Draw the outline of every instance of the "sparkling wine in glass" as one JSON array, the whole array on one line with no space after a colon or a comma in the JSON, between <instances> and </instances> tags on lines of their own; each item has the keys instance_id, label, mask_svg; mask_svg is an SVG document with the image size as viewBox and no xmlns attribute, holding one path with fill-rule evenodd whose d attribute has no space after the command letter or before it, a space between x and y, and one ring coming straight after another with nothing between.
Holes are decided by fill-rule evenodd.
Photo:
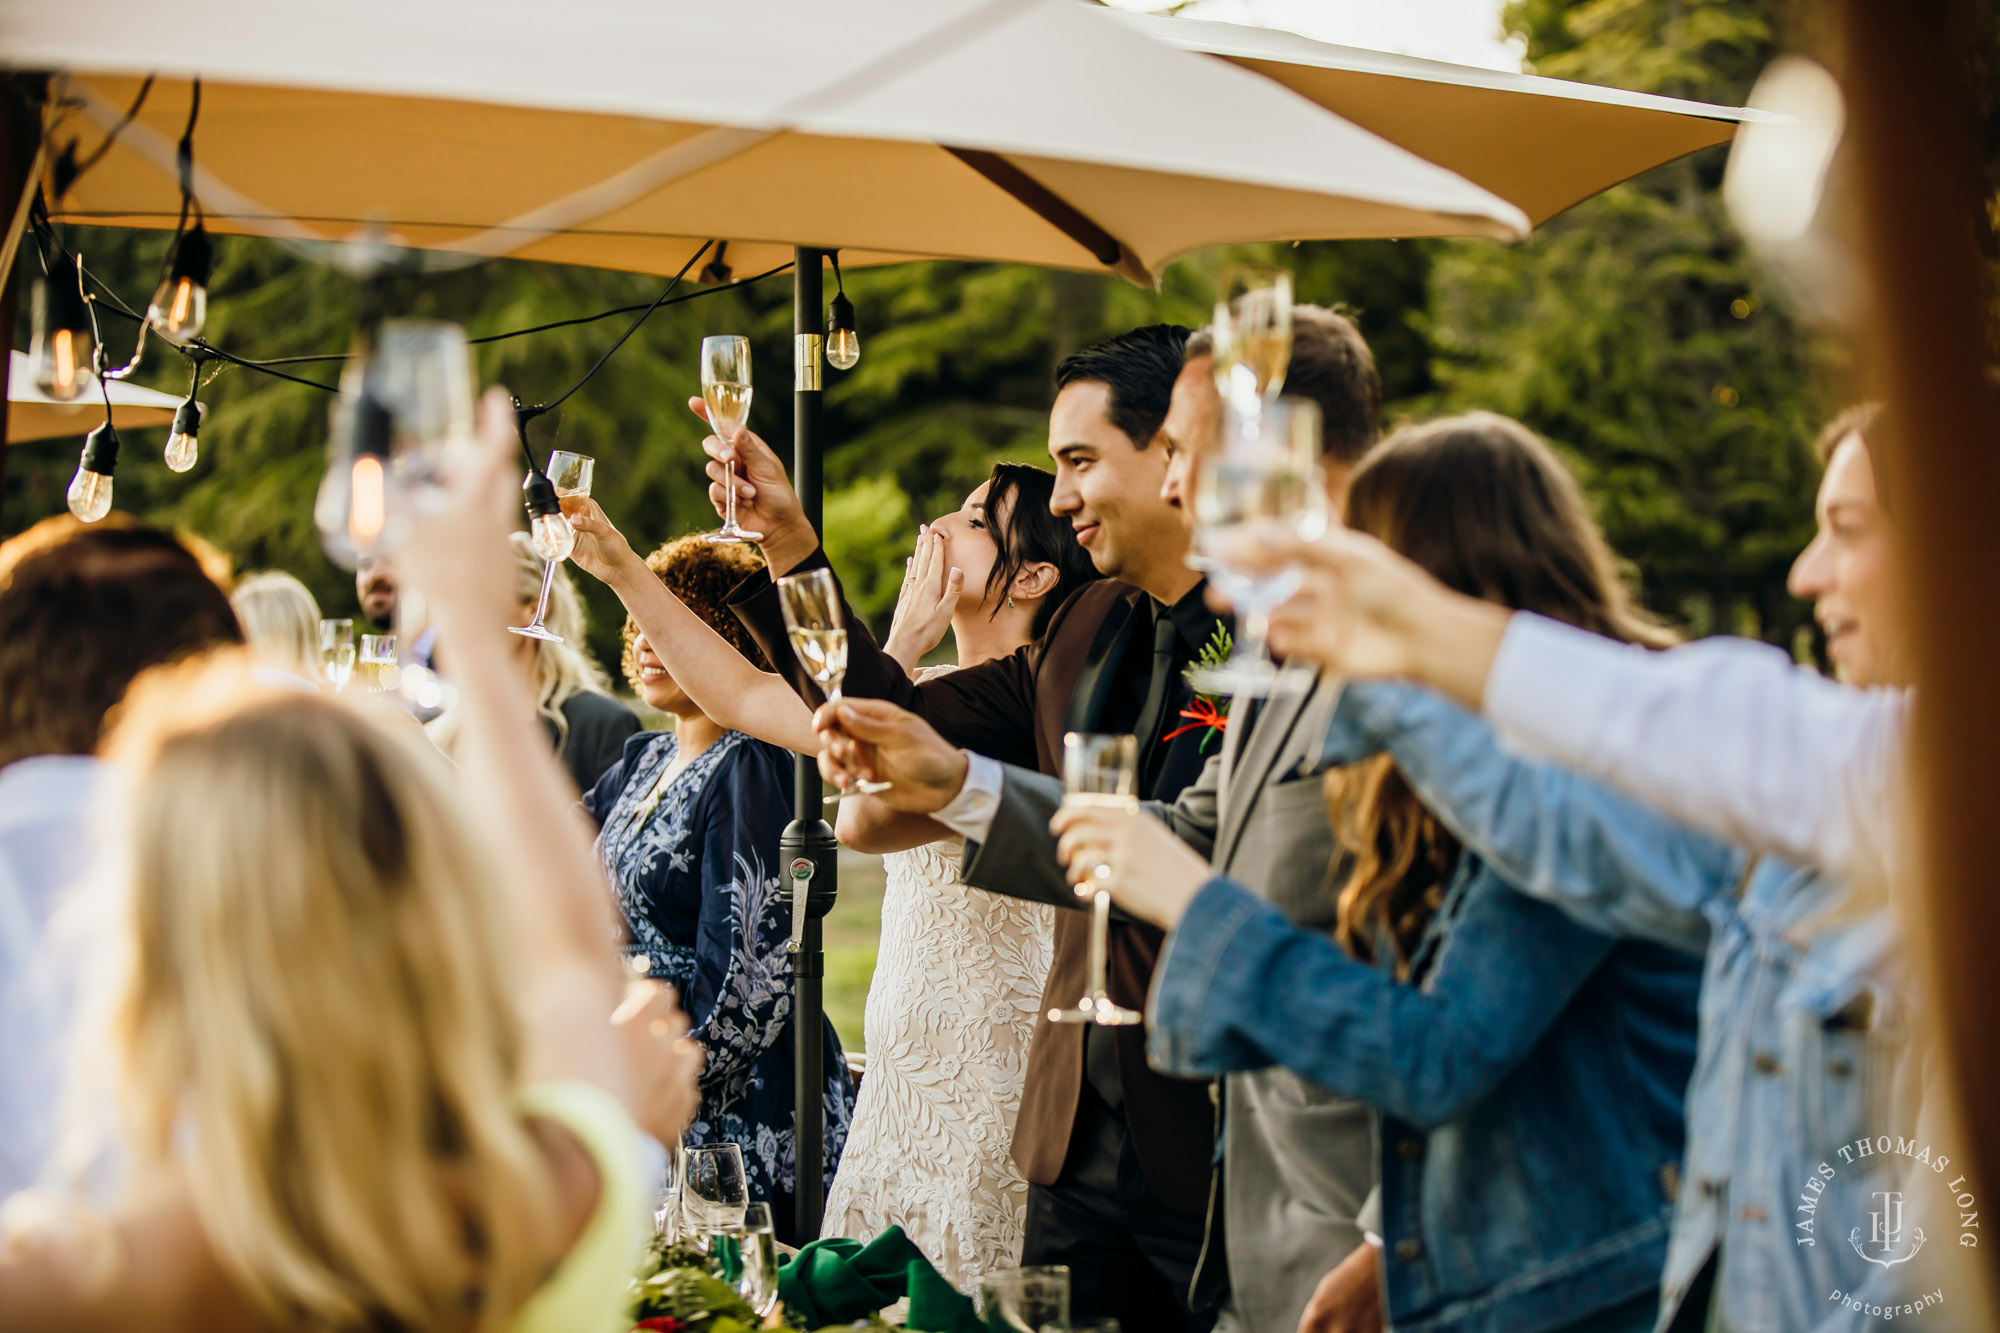
<instances>
[{"instance_id":1,"label":"sparkling wine in glass","mask_svg":"<svg viewBox=\"0 0 2000 1333\"><path fill-rule=\"evenodd\" d=\"M1223 404L1222 441L1216 450L1200 462L1194 480L1195 545L1208 559L1208 578L1230 601L1236 613L1237 634L1230 659L1218 666L1198 669L1190 678L1200 692L1248 697L1270 694L1282 674L1267 652L1269 614L1299 589L1303 572L1295 566L1257 573L1232 564L1224 554L1247 536L1260 533L1311 538L1323 532L1329 516L1320 458L1320 416L1310 400L1287 398L1275 400L1252 399L1248 407L1231 399Z\"/></svg>"},{"instance_id":2,"label":"sparkling wine in glass","mask_svg":"<svg viewBox=\"0 0 2000 1333\"><path fill-rule=\"evenodd\" d=\"M393 692L399 690L400 678L397 638L393 635L362 635L357 666L357 676L366 690L372 693Z\"/></svg>"},{"instance_id":3,"label":"sparkling wine in glass","mask_svg":"<svg viewBox=\"0 0 2000 1333\"><path fill-rule=\"evenodd\" d=\"M839 700L848 660L848 637L838 588L830 569L819 568L783 577L777 583L781 610L795 654L830 702ZM878 781L858 780L824 802L832 805L844 796L872 794L888 790L891 784Z\"/></svg>"},{"instance_id":4,"label":"sparkling wine in glass","mask_svg":"<svg viewBox=\"0 0 2000 1333\"><path fill-rule=\"evenodd\" d=\"M1274 399L1281 393L1290 357L1292 338L1292 275L1281 269L1237 265L1225 270L1219 287L1212 332L1218 390L1226 401L1247 405L1256 398Z\"/></svg>"},{"instance_id":5,"label":"sparkling wine in glass","mask_svg":"<svg viewBox=\"0 0 2000 1333\"><path fill-rule=\"evenodd\" d=\"M356 655L352 619L340 618L336 619L321 619L318 623L318 640L321 666L324 677L336 693L345 688L354 671Z\"/></svg>"},{"instance_id":6,"label":"sparkling wine in glass","mask_svg":"<svg viewBox=\"0 0 2000 1333\"><path fill-rule=\"evenodd\" d=\"M1108 808L1128 812L1137 812L1137 739L1130 734L1068 733L1064 739L1064 805ZM1091 900L1093 916L1089 948L1089 991L1073 1009L1051 1009L1048 1015L1051 1022L1127 1026L1143 1022L1143 1013L1117 1005L1108 994L1107 961L1111 895L1101 886L1109 868L1098 863L1075 892ZM1026 1326L1039 1329L1040 1321Z\"/></svg>"},{"instance_id":7,"label":"sparkling wine in glass","mask_svg":"<svg viewBox=\"0 0 2000 1333\"><path fill-rule=\"evenodd\" d=\"M695 1146L684 1150L681 1173L681 1196L685 1231L706 1249L711 1247L714 1235L742 1228L749 1203L747 1181L740 1147L734 1144Z\"/></svg>"},{"instance_id":8,"label":"sparkling wine in glass","mask_svg":"<svg viewBox=\"0 0 2000 1333\"><path fill-rule=\"evenodd\" d=\"M534 550L545 562L543 578L534 616L528 626L509 626L509 632L558 644L564 641L544 624L555 569L574 549L575 533L563 515L558 512L550 515L537 515L531 523L530 538ZM557 499L568 496L590 496L595 462L591 457L566 451L552 451L543 475Z\"/></svg>"},{"instance_id":9,"label":"sparkling wine in glass","mask_svg":"<svg viewBox=\"0 0 2000 1333\"><path fill-rule=\"evenodd\" d=\"M706 336L701 344L700 363L702 389L711 428L725 442L732 441L746 428L752 395L750 348L748 338L737 335ZM763 534L741 528L736 519L737 491L734 463L726 464L724 521L721 527L707 539L720 542L759 541Z\"/></svg>"}]
</instances>

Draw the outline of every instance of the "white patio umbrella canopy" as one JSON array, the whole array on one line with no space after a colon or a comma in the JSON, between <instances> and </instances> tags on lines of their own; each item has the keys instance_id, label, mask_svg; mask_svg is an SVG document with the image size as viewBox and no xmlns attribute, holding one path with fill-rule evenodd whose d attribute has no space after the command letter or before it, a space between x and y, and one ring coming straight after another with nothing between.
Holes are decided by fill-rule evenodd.
<instances>
[{"instance_id":1,"label":"white patio umbrella canopy","mask_svg":"<svg viewBox=\"0 0 2000 1333\"><path fill-rule=\"evenodd\" d=\"M37 388L27 354L17 350L10 352L6 438L9 444L85 435L105 420L104 399L93 376L88 391L75 401L64 402L51 399ZM170 424L181 400L172 395L115 380L109 386L112 422L116 429L135 429Z\"/></svg>"},{"instance_id":2,"label":"white patio umbrella canopy","mask_svg":"<svg viewBox=\"0 0 2000 1333\"><path fill-rule=\"evenodd\" d=\"M1529 225L1520 208L1247 70L1172 48L1073 0L746 0L710 5L649 0L348 0L335 7L288 0L211 0L178 9L140 0L0 0L0 63L65 74L58 88L79 104L54 136L91 150L131 101L144 74L160 75L138 120L57 207L61 219L121 226L172 227L180 207L171 150L189 110L189 76L202 78L197 187L212 230L346 237L373 221L407 244L657 272L675 270L703 239L729 240L728 261L740 275L785 261L795 243L838 249L850 264L934 255L1114 270L1144 282L1175 256L1206 245L1266 240L1450 234L1520 237Z\"/></svg>"}]
</instances>

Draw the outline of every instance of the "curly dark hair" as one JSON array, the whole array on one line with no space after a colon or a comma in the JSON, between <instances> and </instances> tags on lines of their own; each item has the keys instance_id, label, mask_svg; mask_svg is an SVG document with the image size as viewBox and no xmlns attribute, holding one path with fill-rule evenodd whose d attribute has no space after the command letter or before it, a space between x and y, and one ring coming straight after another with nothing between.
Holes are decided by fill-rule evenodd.
<instances>
[{"instance_id":1,"label":"curly dark hair","mask_svg":"<svg viewBox=\"0 0 2000 1333\"><path fill-rule=\"evenodd\" d=\"M768 659L726 603L731 591L745 578L764 567L764 559L753 547L739 542L720 543L709 541L699 532L667 542L647 557L646 563L666 587L760 671L772 671ZM635 692L639 685L632 647L640 631L629 615L624 624L622 670Z\"/></svg>"},{"instance_id":2,"label":"curly dark hair","mask_svg":"<svg viewBox=\"0 0 2000 1333\"><path fill-rule=\"evenodd\" d=\"M100 741L107 715L140 672L222 644L242 644L243 635L230 602L186 545L165 531L133 525L77 531L33 550L0 575L0 766L36 754L89 754Z\"/></svg>"}]
</instances>

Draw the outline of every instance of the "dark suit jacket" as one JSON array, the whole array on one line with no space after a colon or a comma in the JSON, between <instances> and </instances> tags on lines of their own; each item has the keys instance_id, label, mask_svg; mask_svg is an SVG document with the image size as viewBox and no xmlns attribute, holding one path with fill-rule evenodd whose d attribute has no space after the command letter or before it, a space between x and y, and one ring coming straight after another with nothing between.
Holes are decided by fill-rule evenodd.
<instances>
[{"instance_id":1,"label":"dark suit jacket","mask_svg":"<svg viewBox=\"0 0 2000 1333\"><path fill-rule=\"evenodd\" d=\"M842 687L847 696L886 699L924 718L954 745L1047 774L1060 775L1064 732L1095 729L1124 650L1135 629L1151 624L1141 589L1104 579L1081 588L1058 608L1041 638L1006 657L916 684L878 647L851 609L843 608L849 628L849 663ZM1072 893L1023 884L1020 895L1067 908L1056 919L1054 957L1031 1050L1012 1154L1028 1180L1053 1185L1068 1154L1083 1082L1085 1026L1049 1023L1047 1008L1072 1005L1087 989L1089 919ZM1128 1127L1149 1185L1170 1206L1199 1217L1207 1208L1215 1113L1209 1083L1163 1076L1147 1064L1143 1026L1112 1029ZM762 571L740 585L731 599L734 611L802 697L816 704L821 696L791 651L772 582ZM1108 991L1116 1003L1143 1010L1164 935L1143 923L1114 919L1109 937ZM815 552L799 570L826 566L823 552Z\"/></svg>"}]
</instances>

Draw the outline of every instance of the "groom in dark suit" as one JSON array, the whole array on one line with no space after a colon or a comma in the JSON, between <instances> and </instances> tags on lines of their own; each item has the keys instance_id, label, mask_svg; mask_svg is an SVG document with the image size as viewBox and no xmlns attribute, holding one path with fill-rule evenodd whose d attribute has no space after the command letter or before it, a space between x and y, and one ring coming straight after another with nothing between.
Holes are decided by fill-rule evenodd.
<instances>
[{"instance_id":1,"label":"groom in dark suit","mask_svg":"<svg viewBox=\"0 0 2000 1333\"><path fill-rule=\"evenodd\" d=\"M1167 740L1194 699L1183 673L1225 623L1204 607L1202 579L1186 565L1187 525L1161 493L1170 459L1159 435L1184 358L1187 330L1151 325L1081 351L1060 365L1048 439L1058 478L1050 502L1107 579L1080 589L1052 618L1042 638L1009 656L917 685L878 649L851 613L846 695L887 699L920 714L955 744L1051 775L1059 772L1065 730L1132 732L1141 738L1141 792L1169 803L1200 776L1205 759L1200 728ZM1117 1316L1129 1330L1207 1329L1214 1316L1191 1307L1189 1292L1205 1229L1216 1113L1209 1084L1160 1076L1146 1062L1143 1029L1050 1024L1043 1020L1034 1036L1013 1154L1032 1185L1024 1263L1070 1263L1077 1316ZM737 612L810 703L820 696L789 653L771 579L826 562L774 455L752 437L733 452L711 436L711 456L735 452L743 474L739 518L763 531L768 572L743 584L733 601ZM1122 1005L1142 1007L1163 936L1143 923L1115 922L1109 952L1109 993ZM1088 925L1085 913L1059 913L1046 1006L1072 1003L1085 989ZM898 839L895 818L885 817L869 846L913 845L940 835L935 824L916 818ZM1078 901L1064 890L1049 899L1073 909Z\"/></svg>"}]
</instances>

